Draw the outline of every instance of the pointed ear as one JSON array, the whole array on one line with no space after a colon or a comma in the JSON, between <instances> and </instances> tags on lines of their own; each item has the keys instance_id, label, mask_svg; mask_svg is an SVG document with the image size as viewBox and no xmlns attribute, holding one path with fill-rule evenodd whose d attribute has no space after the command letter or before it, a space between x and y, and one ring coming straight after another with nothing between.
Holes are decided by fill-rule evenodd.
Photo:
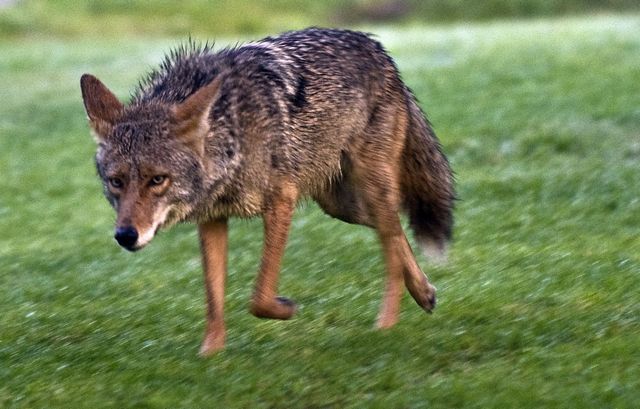
<instances>
[{"instance_id":1,"label":"pointed ear","mask_svg":"<svg viewBox=\"0 0 640 409\"><path fill-rule=\"evenodd\" d=\"M81 88L84 105L93 132L97 142L101 142L105 140L114 125L121 115L124 109L123 105L111 91L99 80L95 77L89 74L84 74L81 78Z\"/></svg>"},{"instance_id":2,"label":"pointed ear","mask_svg":"<svg viewBox=\"0 0 640 409\"><path fill-rule=\"evenodd\" d=\"M211 109L219 94L222 81L222 76L218 75L213 81L198 90L181 103L172 107L172 111L175 123L175 136L194 148L199 154L204 155L204 140L210 128L209 117Z\"/></svg>"}]
</instances>

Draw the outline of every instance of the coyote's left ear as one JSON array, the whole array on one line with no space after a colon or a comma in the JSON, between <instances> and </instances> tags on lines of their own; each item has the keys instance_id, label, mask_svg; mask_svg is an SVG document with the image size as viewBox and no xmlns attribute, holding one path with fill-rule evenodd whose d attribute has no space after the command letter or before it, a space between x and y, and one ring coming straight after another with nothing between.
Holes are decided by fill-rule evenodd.
<instances>
[{"instance_id":1,"label":"coyote's left ear","mask_svg":"<svg viewBox=\"0 0 640 409\"><path fill-rule=\"evenodd\" d=\"M222 75L218 75L213 81L198 90L183 102L177 105L172 108L175 124L174 130L176 137L180 139L188 145L194 148L200 155L204 155L204 141L206 136L210 129L209 116L211 109L219 94L222 81Z\"/></svg>"},{"instance_id":2,"label":"coyote's left ear","mask_svg":"<svg viewBox=\"0 0 640 409\"><path fill-rule=\"evenodd\" d=\"M81 78L81 88L84 105L92 129L95 137L98 142L102 142L106 139L112 128L121 115L124 109L123 105L111 91L99 80L95 77L89 74L84 74Z\"/></svg>"}]
</instances>

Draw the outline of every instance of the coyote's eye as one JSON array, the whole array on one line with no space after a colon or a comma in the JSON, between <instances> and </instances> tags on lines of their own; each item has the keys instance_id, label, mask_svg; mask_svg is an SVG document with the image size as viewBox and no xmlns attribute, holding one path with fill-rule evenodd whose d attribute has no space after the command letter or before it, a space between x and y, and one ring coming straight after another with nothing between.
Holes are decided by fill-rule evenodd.
<instances>
[{"instance_id":1,"label":"coyote's eye","mask_svg":"<svg viewBox=\"0 0 640 409\"><path fill-rule=\"evenodd\" d=\"M123 186L123 180L117 177L112 177L108 179L108 182L113 188L118 189L122 188Z\"/></svg>"},{"instance_id":2,"label":"coyote's eye","mask_svg":"<svg viewBox=\"0 0 640 409\"><path fill-rule=\"evenodd\" d=\"M166 177L162 175L157 175L153 177L152 177L149 183L152 186L157 186L163 184L164 180L165 182Z\"/></svg>"}]
</instances>

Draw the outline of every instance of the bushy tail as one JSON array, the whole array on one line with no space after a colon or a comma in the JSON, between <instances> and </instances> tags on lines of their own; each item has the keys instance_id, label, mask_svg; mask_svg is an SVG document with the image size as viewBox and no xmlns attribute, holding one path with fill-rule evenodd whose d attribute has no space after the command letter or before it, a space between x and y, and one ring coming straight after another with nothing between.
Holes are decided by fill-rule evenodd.
<instances>
[{"instance_id":1,"label":"bushy tail","mask_svg":"<svg viewBox=\"0 0 640 409\"><path fill-rule=\"evenodd\" d=\"M453 217L453 209L455 197L452 172L438 140L411 92L406 90L409 119L409 126L403 154L402 191L404 198L404 207L408 214L410 225L413 230L417 241L428 256L438 259L444 258L448 242L452 237Z\"/></svg>"}]
</instances>

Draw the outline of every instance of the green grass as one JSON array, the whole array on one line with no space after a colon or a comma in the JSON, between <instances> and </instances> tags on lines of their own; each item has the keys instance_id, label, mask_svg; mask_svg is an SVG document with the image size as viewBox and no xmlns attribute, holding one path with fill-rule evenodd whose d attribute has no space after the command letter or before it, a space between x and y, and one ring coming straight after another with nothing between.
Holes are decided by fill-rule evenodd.
<instances>
[{"instance_id":1,"label":"green grass","mask_svg":"<svg viewBox=\"0 0 640 409\"><path fill-rule=\"evenodd\" d=\"M444 21L467 20L486 20L511 17L536 17L560 14L565 15L584 13L639 11L640 5L637 0L491 0L487 1L461 0L274 0L185 0L181 1L163 0L87 0L79 2L74 0L21 0L15 6L0 10L0 35L16 37L50 36L67 37L81 36L88 37L154 35L173 36L224 34L268 33L313 25L332 26L377 21L393 21L403 23L438 23Z\"/></svg>"},{"instance_id":2,"label":"green grass","mask_svg":"<svg viewBox=\"0 0 640 409\"><path fill-rule=\"evenodd\" d=\"M111 237L114 214L102 196L92 163L94 145L87 130L78 84L81 73L95 73L124 98L140 76L177 40L121 39L17 39L0 41L0 382L0 408L134 407L309 408L317 407L444 408L637 407L640 396L640 206L640 15L607 16L438 27L369 27L386 44L432 120L455 169L460 200L456 213L456 234L447 266L434 266L420 260L439 291L439 304L433 315L425 316L408 296L404 297L400 324L386 332L372 329L382 293L383 263L373 232L329 219L313 205L304 205L297 213L282 270L281 292L299 301L300 313L289 322L261 321L247 314L247 304L261 249L260 221L232 221L226 306L229 343L225 351L205 361L196 356L203 329L204 301L197 239L192 226L181 226L158 236L146 250L132 255L118 248Z\"/></svg>"}]
</instances>

